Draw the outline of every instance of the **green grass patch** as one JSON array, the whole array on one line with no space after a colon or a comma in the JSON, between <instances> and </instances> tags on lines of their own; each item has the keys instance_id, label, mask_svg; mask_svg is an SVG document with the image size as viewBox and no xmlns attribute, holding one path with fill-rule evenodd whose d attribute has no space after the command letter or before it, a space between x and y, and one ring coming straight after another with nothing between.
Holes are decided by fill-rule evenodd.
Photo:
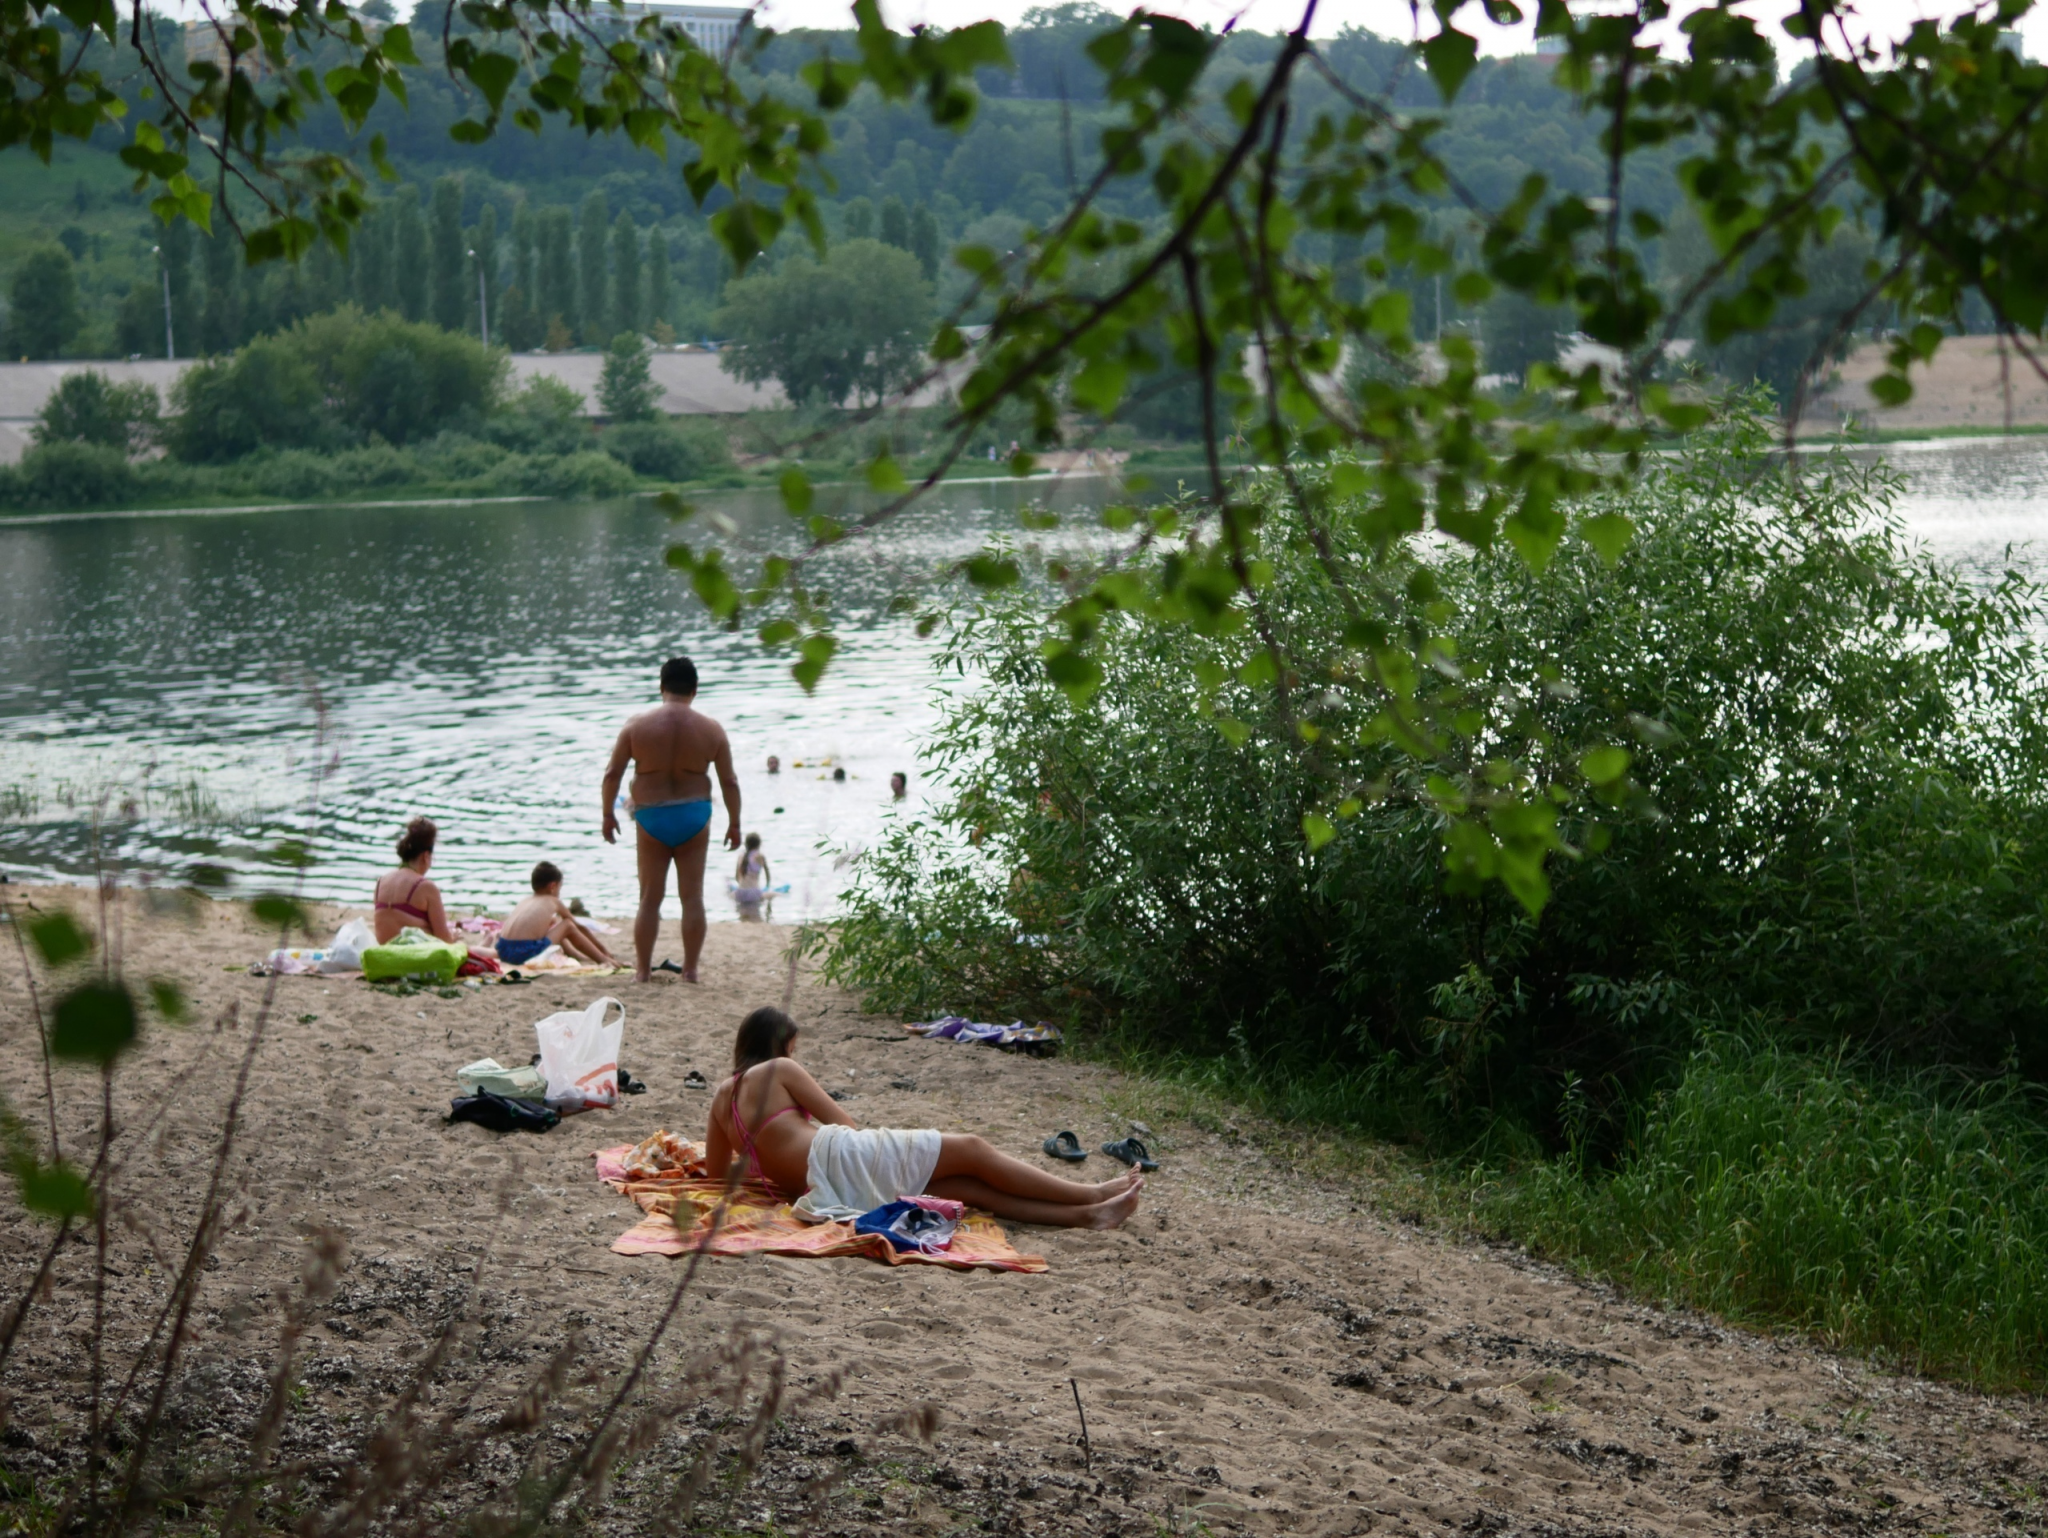
<instances>
[{"instance_id":1,"label":"green grass patch","mask_svg":"<svg viewBox=\"0 0 2048 1538\"><path fill-rule=\"evenodd\" d=\"M1709 1037L1673 1086L1638 1109L1618 1160L1598 1168L1576 1153L1547 1158L1531 1132L1505 1118L1460 1114L1430 1099L1428 1083L1393 1061L1364 1072L1337 1072L1305 1062L1154 1050L1110 1037L1078 1044L1124 1071L1106 1108L1154 1124L1244 1137L1296 1176L1364 1186L1381 1207L1505 1239L1656 1302L1701 1309L1746 1326L1796 1330L1831 1348L1869 1354L1890 1366L1999 1391L2037 1391L2048 1378L2048 1127L2039 1089L2012 1078L1977 1084L1935 1075L1900 1075L1727 1036Z\"/></svg>"},{"instance_id":2,"label":"green grass patch","mask_svg":"<svg viewBox=\"0 0 2048 1538\"><path fill-rule=\"evenodd\" d=\"M1544 1253L1582 1264L1639 1292L1755 1324L1794 1326L1838 1347L1876 1353L1903 1367L1998 1389L2038 1389L2048 1378L2048 1147L2039 1092L2010 1079L1967 1087L1931 1076L1894 1078L1859 1073L1843 1062L1717 1036L1698 1049L1677 1085L1641 1109L1625 1154L1610 1172L1584 1172L1573 1157L1541 1163L1473 1193L1474 1215Z\"/></svg>"}]
</instances>

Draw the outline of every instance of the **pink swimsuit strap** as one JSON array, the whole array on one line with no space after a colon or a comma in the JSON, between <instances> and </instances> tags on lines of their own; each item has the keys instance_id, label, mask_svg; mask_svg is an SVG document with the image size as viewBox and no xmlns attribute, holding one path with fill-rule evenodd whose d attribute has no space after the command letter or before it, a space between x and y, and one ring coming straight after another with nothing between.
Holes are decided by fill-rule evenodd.
<instances>
[{"instance_id":1,"label":"pink swimsuit strap","mask_svg":"<svg viewBox=\"0 0 2048 1538\"><path fill-rule=\"evenodd\" d=\"M749 1131L739 1109L739 1093L742 1079L748 1070L739 1070L732 1076L729 1109L737 1140L746 1155L750 1174L772 1188L781 1189L767 1174L761 1162L755 1142L755 1134L782 1113L797 1112L809 1120L809 1115L802 1107L792 1104L769 1114L753 1132Z\"/></svg>"},{"instance_id":2,"label":"pink swimsuit strap","mask_svg":"<svg viewBox=\"0 0 2048 1538\"><path fill-rule=\"evenodd\" d=\"M391 910L411 915L423 921L428 920L429 916L425 911L403 900L387 901L380 898L375 901L374 906L375 911ZM405 898L410 898L426 878L415 873L415 881L406 891Z\"/></svg>"}]
</instances>

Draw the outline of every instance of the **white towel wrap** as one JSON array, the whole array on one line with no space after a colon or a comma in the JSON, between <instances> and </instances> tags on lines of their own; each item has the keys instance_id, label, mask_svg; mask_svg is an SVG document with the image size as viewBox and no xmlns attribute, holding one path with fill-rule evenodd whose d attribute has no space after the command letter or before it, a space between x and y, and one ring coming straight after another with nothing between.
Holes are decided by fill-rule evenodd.
<instances>
[{"instance_id":1,"label":"white towel wrap","mask_svg":"<svg viewBox=\"0 0 2048 1538\"><path fill-rule=\"evenodd\" d=\"M941 1133L932 1129L866 1129L826 1123L818 1128L811 1144L808 1162L808 1191L794 1206L795 1215L808 1222L850 1221L864 1213L903 1197L923 1194L934 1173L941 1149Z\"/></svg>"}]
</instances>

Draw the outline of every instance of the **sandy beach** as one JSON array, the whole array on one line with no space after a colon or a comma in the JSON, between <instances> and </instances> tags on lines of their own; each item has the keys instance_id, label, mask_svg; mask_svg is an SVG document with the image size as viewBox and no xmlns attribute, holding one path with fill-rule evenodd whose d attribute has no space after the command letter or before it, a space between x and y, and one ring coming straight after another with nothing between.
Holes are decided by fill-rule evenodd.
<instances>
[{"instance_id":1,"label":"sandy beach","mask_svg":"<svg viewBox=\"0 0 2048 1538\"><path fill-rule=\"evenodd\" d=\"M975 1131L1032 1160L1048 1132L1071 1127L1090 1149L1144 1119L1162 1164L1133 1223L1109 1235L1011 1227L1013 1242L1050 1262L1042 1276L771 1258L709 1261L656 1376L738 1331L772 1339L800 1387L842 1375L839 1393L788 1412L769 1440L765 1472L726 1519L730 1531L1341 1534L1375 1532L1586 1534L2038 1531L2044 1418L2037 1404L1977 1395L1622 1300L1509 1249L1447 1238L1378 1205L1374 1189L1313 1176L1274 1130L1166 1120L1170 1098L1093 1065L915 1040L804 972L793 995L804 1061L862 1123ZM304 1348L288 1447L347 1447L453 1312L473 1323L446 1383L486 1404L508 1400L574 1329L586 1333L590 1367L622 1364L671 1290L678 1262L608 1250L639 1213L593 1178L592 1151L667 1128L701 1137L708 1096L682 1079L728 1071L733 1027L746 1009L783 997L788 928L714 925L702 985L585 976L396 998L352 979L251 977L246 969L275 943L234 903L161 913L133 892L115 902L111 927L131 978L175 977L198 1007L191 1025L151 1024L115 1084L122 1219L114 1224L108 1336L129 1350L151 1327L197 1204L249 1025L274 987L273 1015L251 1075L233 1176L241 1193L210 1275L174 1411L192 1459L246 1435L307 1236L325 1228L346 1238L346 1270ZM524 1063L538 1017L609 994L627 1007L622 1061L650 1092L533 1137L444 1122L456 1067L483 1056ZM73 1467L80 1447L92 1246L67 1244L9 1368L0 1467L44 1479ZM0 965L5 1080L12 1109L33 1129L48 1120L23 968L11 942ZM604 1531L642 1531L637 1496L683 1455L665 1443L646 1453L588 1518ZM49 1230L7 1202L0 1274L11 1305L38 1263ZM68 1152L90 1150L99 1112L94 1078L60 1069L55 1113ZM95 915L88 892L9 887L10 901ZM928 1402L939 1412L930 1440L876 1426ZM474 1471L480 1494L517 1476L494 1466ZM1070 1379L1086 1407L1091 1441L1084 1459ZM1098 1154L1077 1172L1101 1180L1117 1168Z\"/></svg>"}]
</instances>

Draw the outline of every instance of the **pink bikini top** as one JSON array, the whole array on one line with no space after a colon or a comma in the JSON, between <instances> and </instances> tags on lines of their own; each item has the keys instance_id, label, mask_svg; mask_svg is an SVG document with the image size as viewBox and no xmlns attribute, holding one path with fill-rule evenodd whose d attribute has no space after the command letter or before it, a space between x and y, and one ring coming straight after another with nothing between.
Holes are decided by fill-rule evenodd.
<instances>
[{"instance_id":1,"label":"pink bikini top","mask_svg":"<svg viewBox=\"0 0 2048 1538\"><path fill-rule=\"evenodd\" d=\"M750 1133L740 1112L738 1098L742 1078L757 1064L735 1072L731 1084L729 1110L737 1141L747 1157L749 1174L779 1192L779 1187L766 1173L761 1163L756 1146L754 1134ZM804 1117L807 1122L811 1119L807 1110L793 1103L769 1114L760 1124L761 1129L782 1114L794 1112Z\"/></svg>"},{"instance_id":2,"label":"pink bikini top","mask_svg":"<svg viewBox=\"0 0 2048 1538\"><path fill-rule=\"evenodd\" d=\"M430 921L428 913L407 901L401 900L388 901L378 896L374 903L374 911L392 910L407 914L420 920L423 925ZM427 878L416 874L414 882L406 891L405 896L408 900Z\"/></svg>"}]
</instances>

